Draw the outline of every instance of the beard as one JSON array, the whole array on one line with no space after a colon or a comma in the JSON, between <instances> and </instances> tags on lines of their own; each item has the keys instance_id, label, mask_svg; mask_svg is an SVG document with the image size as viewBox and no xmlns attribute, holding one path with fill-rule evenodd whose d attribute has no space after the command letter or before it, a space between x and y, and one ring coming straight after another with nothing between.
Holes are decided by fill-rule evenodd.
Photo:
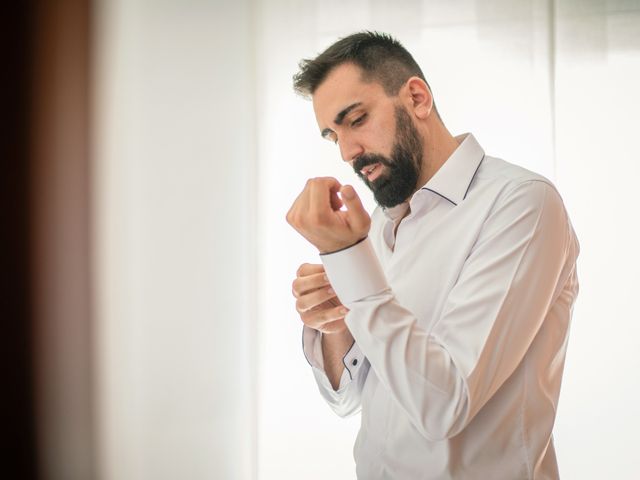
<instances>
[{"instance_id":1,"label":"beard","mask_svg":"<svg viewBox=\"0 0 640 480\"><path fill-rule=\"evenodd\" d=\"M422 143L422 138L405 109L401 107L396 107L395 112L396 124L395 141L389 158L379 154L363 154L354 161L353 166L356 173L369 188L373 192L376 203L385 208L391 208L404 202L415 192L422 167L423 152ZM366 177L362 175L361 170L367 166L377 163L385 166L387 171L370 183Z\"/></svg>"}]
</instances>

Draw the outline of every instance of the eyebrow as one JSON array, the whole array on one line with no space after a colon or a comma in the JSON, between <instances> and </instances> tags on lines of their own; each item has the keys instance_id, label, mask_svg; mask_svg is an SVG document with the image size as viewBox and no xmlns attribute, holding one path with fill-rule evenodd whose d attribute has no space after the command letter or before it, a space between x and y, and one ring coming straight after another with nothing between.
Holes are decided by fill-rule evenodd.
<instances>
[{"instance_id":1,"label":"eyebrow","mask_svg":"<svg viewBox=\"0 0 640 480\"><path fill-rule=\"evenodd\" d=\"M336 116L334 120L334 124L341 125L343 122L345 117L354 109L362 105L362 102L357 102L348 106L339 112ZM333 133L333 130L329 128L324 128L321 133L322 138L326 138L329 134Z\"/></svg>"}]
</instances>

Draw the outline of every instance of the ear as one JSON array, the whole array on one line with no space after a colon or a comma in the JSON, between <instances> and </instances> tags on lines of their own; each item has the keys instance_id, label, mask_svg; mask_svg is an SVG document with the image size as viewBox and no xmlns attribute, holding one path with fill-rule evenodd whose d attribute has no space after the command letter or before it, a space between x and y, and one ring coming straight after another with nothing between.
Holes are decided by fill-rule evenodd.
<instances>
[{"instance_id":1,"label":"ear","mask_svg":"<svg viewBox=\"0 0 640 480\"><path fill-rule=\"evenodd\" d=\"M418 119L425 119L430 115L433 108L433 100L431 92L425 81L418 77L415 76L408 79L404 87L405 91L404 99L410 112L411 110Z\"/></svg>"}]
</instances>

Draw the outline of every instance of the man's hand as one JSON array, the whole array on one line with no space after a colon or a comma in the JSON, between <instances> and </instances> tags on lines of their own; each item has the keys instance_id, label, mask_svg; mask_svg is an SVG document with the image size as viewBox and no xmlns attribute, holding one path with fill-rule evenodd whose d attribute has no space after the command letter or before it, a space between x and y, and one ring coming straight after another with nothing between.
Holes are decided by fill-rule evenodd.
<instances>
[{"instance_id":1,"label":"man's hand","mask_svg":"<svg viewBox=\"0 0 640 480\"><path fill-rule=\"evenodd\" d=\"M336 251L350 246L367 236L370 226L370 218L353 187L348 185L342 187L335 178L327 177L321 177L308 180L306 186L294 202L286 217L289 224L323 253ZM344 206L347 210L340 210Z\"/></svg>"},{"instance_id":2,"label":"man's hand","mask_svg":"<svg viewBox=\"0 0 640 480\"><path fill-rule=\"evenodd\" d=\"M346 328L344 318L348 311L337 298L325 274L323 266L318 264L302 264L297 271L297 278L293 281L292 290L293 294L296 299L296 308L304 324L316 330L329 334L343 332Z\"/></svg>"}]
</instances>

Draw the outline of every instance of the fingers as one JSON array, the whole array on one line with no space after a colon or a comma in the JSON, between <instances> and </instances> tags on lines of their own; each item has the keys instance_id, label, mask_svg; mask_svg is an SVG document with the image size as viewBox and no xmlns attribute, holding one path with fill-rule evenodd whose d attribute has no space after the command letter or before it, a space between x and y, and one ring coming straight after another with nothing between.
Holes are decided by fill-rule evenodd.
<instances>
[{"instance_id":1,"label":"fingers","mask_svg":"<svg viewBox=\"0 0 640 480\"><path fill-rule=\"evenodd\" d=\"M348 311L343 305L338 307L329 308L321 310L312 310L301 314L300 316L304 324L314 329L322 332L333 333L328 330L334 329L340 325L330 325L333 323L339 321L343 321Z\"/></svg>"},{"instance_id":2,"label":"fingers","mask_svg":"<svg viewBox=\"0 0 640 480\"><path fill-rule=\"evenodd\" d=\"M362 203L354 188L350 185L346 185L341 188L341 193L342 199L347 209L347 216L349 224L356 231L368 232L370 224L370 217Z\"/></svg>"},{"instance_id":3,"label":"fingers","mask_svg":"<svg viewBox=\"0 0 640 480\"><path fill-rule=\"evenodd\" d=\"M296 273L296 277L292 284L292 294L297 298L309 292L329 285L329 281L324 272L324 267L320 264L311 264L305 263L299 267Z\"/></svg>"},{"instance_id":4,"label":"fingers","mask_svg":"<svg viewBox=\"0 0 640 480\"><path fill-rule=\"evenodd\" d=\"M313 264L305 263L301 264L296 273L297 276L300 277L308 275L317 273L324 272L324 266L321 264Z\"/></svg>"},{"instance_id":5,"label":"fingers","mask_svg":"<svg viewBox=\"0 0 640 480\"><path fill-rule=\"evenodd\" d=\"M335 292L329 287L325 288L321 288L306 294L299 296L296 301L296 310L301 314L321 305L336 297ZM335 303L331 304L335 306Z\"/></svg>"},{"instance_id":6,"label":"fingers","mask_svg":"<svg viewBox=\"0 0 640 480\"><path fill-rule=\"evenodd\" d=\"M322 177L315 179L309 183L308 208L312 218L323 219L332 212L339 209L342 206L337 194L342 185L334 178L330 177Z\"/></svg>"},{"instance_id":7,"label":"fingers","mask_svg":"<svg viewBox=\"0 0 640 480\"><path fill-rule=\"evenodd\" d=\"M322 177L308 180L306 186L297 198L287 214L287 220L291 226L322 253L336 251L353 244L368 234L370 223L370 218L352 186L343 187L334 177ZM346 205L346 210L340 210Z\"/></svg>"},{"instance_id":8,"label":"fingers","mask_svg":"<svg viewBox=\"0 0 640 480\"><path fill-rule=\"evenodd\" d=\"M348 311L341 303L332 289L325 272L322 264L311 264L305 263L298 268L297 275L292 285L292 291L296 299L296 308L303 322L309 327L325 333L337 333L346 329L344 318Z\"/></svg>"},{"instance_id":9,"label":"fingers","mask_svg":"<svg viewBox=\"0 0 640 480\"><path fill-rule=\"evenodd\" d=\"M294 297L298 298L313 291L331 286L324 272L303 277L299 277L294 280L292 286L292 292Z\"/></svg>"},{"instance_id":10,"label":"fingers","mask_svg":"<svg viewBox=\"0 0 640 480\"><path fill-rule=\"evenodd\" d=\"M341 199L338 195L338 191L340 190L339 185L339 184L330 189L330 201L331 207L334 211L338 210L344 205Z\"/></svg>"}]
</instances>

